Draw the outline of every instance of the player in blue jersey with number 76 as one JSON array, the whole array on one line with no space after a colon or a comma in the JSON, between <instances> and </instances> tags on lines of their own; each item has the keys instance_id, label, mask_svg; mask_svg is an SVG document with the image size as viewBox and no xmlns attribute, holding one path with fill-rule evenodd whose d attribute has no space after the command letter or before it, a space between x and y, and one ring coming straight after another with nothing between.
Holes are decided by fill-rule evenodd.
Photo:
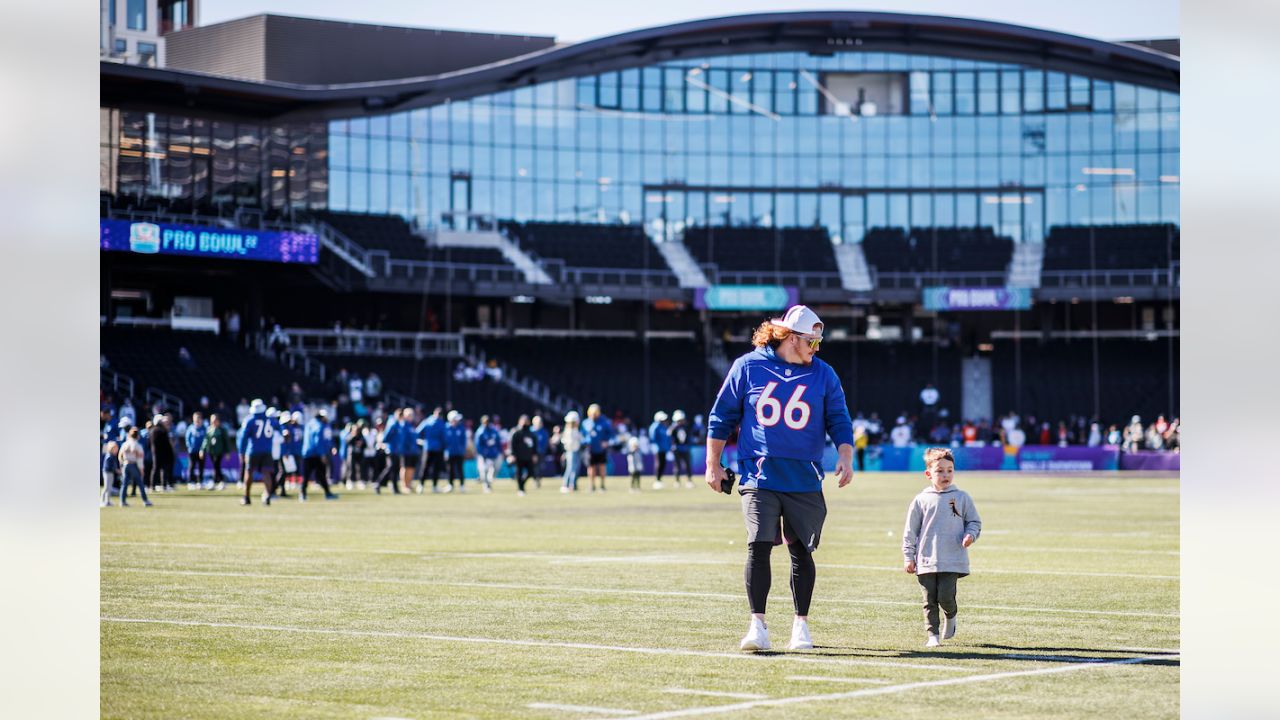
<instances>
[{"instance_id":1,"label":"player in blue jersey with number 76","mask_svg":"<svg viewBox=\"0 0 1280 720\"><path fill-rule=\"evenodd\" d=\"M840 488L852 480L853 432L844 392L832 367L815 357L822 339L823 323L811 309L801 305L791 307L784 316L763 322L752 336L755 349L734 361L709 414L706 481L717 492L727 477L720 460L731 431L740 426L738 448L739 489L748 537L745 583L752 615L748 630L739 647L746 651L770 649L765 613L771 578L769 555L772 547L785 539L791 559L791 584L795 613L789 649L809 649L813 646L807 622L816 573L812 554L818 546L827 510L822 492L823 471L821 464L826 436L830 436L839 451L835 474Z\"/></svg>"}]
</instances>

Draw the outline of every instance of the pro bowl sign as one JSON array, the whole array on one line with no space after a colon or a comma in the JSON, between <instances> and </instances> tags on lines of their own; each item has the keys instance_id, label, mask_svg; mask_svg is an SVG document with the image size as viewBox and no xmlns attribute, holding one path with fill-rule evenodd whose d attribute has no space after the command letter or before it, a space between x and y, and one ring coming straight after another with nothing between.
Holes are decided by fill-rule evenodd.
<instances>
[{"instance_id":1,"label":"pro bowl sign","mask_svg":"<svg viewBox=\"0 0 1280 720\"><path fill-rule=\"evenodd\" d=\"M708 287L695 289L694 308L716 311L781 310L796 304L798 296L797 289L793 287L762 285L715 285Z\"/></svg>"},{"instance_id":2,"label":"pro bowl sign","mask_svg":"<svg viewBox=\"0 0 1280 720\"><path fill-rule=\"evenodd\" d=\"M102 219L100 223L100 246L102 250L148 254L161 254L292 263L314 264L318 262L319 240L314 234L286 231L263 231L163 223L137 222Z\"/></svg>"},{"instance_id":3,"label":"pro bowl sign","mask_svg":"<svg viewBox=\"0 0 1280 720\"><path fill-rule=\"evenodd\" d=\"M1031 290L1026 288L944 287L924 288L923 297L924 310L929 311L1024 310L1031 308Z\"/></svg>"}]
</instances>

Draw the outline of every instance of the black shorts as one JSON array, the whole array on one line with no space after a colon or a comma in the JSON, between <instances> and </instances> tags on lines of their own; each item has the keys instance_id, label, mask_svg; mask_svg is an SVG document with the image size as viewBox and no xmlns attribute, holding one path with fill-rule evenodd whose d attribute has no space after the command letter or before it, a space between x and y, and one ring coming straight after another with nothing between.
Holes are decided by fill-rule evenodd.
<instances>
[{"instance_id":1,"label":"black shorts","mask_svg":"<svg viewBox=\"0 0 1280 720\"><path fill-rule=\"evenodd\" d=\"M801 541L812 553L818 546L827 511L823 492L791 493L754 488L745 488L741 490L743 514L747 529L747 542L772 542L780 545L785 538L787 543Z\"/></svg>"},{"instance_id":2,"label":"black shorts","mask_svg":"<svg viewBox=\"0 0 1280 720\"><path fill-rule=\"evenodd\" d=\"M589 451L589 465L599 465L606 464L607 460L607 451L602 451L598 452L594 451Z\"/></svg>"},{"instance_id":3,"label":"black shorts","mask_svg":"<svg viewBox=\"0 0 1280 720\"><path fill-rule=\"evenodd\" d=\"M403 467L410 468L416 468L420 460L421 456L420 454L404 454L402 457Z\"/></svg>"},{"instance_id":4,"label":"black shorts","mask_svg":"<svg viewBox=\"0 0 1280 720\"><path fill-rule=\"evenodd\" d=\"M275 469L275 460L269 452L267 453L252 453L249 458L249 470L254 473L263 472L273 473Z\"/></svg>"}]
</instances>

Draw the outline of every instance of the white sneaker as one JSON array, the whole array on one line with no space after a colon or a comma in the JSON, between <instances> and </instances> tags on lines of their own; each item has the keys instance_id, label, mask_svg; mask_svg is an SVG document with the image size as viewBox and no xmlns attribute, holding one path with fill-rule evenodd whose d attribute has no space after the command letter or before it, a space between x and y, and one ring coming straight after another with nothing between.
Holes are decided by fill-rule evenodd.
<instances>
[{"instance_id":1,"label":"white sneaker","mask_svg":"<svg viewBox=\"0 0 1280 720\"><path fill-rule=\"evenodd\" d=\"M424 494L425 490L425 486L424 484L420 484L417 488L416 490L416 494Z\"/></svg>"},{"instance_id":2,"label":"white sneaker","mask_svg":"<svg viewBox=\"0 0 1280 720\"><path fill-rule=\"evenodd\" d=\"M929 634L926 642L924 646L928 648L939 647L941 644L938 635L934 634Z\"/></svg>"},{"instance_id":3,"label":"white sneaker","mask_svg":"<svg viewBox=\"0 0 1280 720\"><path fill-rule=\"evenodd\" d=\"M570 492L570 488L567 486L561 486L560 491L562 494L566 494Z\"/></svg>"},{"instance_id":4,"label":"white sneaker","mask_svg":"<svg viewBox=\"0 0 1280 720\"><path fill-rule=\"evenodd\" d=\"M652 489L656 490L660 490L663 489L663 483L660 481L655 481L652 486Z\"/></svg>"},{"instance_id":5,"label":"white sneaker","mask_svg":"<svg viewBox=\"0 0 1280 720\"><path fill-rule=\"evenodd\" d=\"M525 491L521 490L519 490L516 494L520 497L525 497L526 495Z\"/></svg>"},{"instance_id":6,"label":"white sneaker","mask_svg":"<svg viewBox=\"0 0 1280 720\"><path fill-rule=\"evenodd\" d=\"M355 487L353 481L347 480L345 484L346 489L351 490Z\"/></svg>"},{"instance_id":7,"label":"white sneaker","mask_svg":"<svg viewBox=\"0 0 1280 720\"><path fill-rule=\"evenodd\" d=\"M684 487L687 489L693 489L694 487L693 483L692 482L687 480L685 483Z\"/></svg>"},{"instance_id":8,"label":"white sneaker","mask_svg":"<svg viewBox=\"0 0 1280 720\"><path fill-rule=\"evenodd\" d=\"M483 489L484 494L488 494L492 493L492 489L490 485L485 485Z\"/></svg>"},{"instance_id":9,"label":"white sneaker","mask_svg":"<svg viewBox=\"0 0 1280 720\"><path fill-rule=\"evenodd\" d=\"M216 483L212 488L216 491L222 491L225 487L225 483L220 481Z\"/></svg>"},{"instance_id":10,"label":"white sneaker","mask_svg":"<svg viewBox=\"0 0 1280 720\"><path fill-rule=\"evenodd\" d=\"M942 639L948 640L954 638L957 628L957 617L947 618L944 616L942 623Z\"/></svg>"},{"instance_id":11,"label":"white sneaker","mask_svg":"<svg viewBox=\"0 0 1280 720\"><path fill-rule=\"evenodd\" d=\"M744 651L755 651L770 650L770 644L767 627L764 622L757 618L753 617L750 622L749 628L747 633L740 643L740 649Z\"/></svg>"},{"instance_id":12,"label":"white sneaker","mask_svg":"<svg viewBox=\"0 0 1280 720\"><path fill-rule=\"evenodd\" d=\"M445 486L441 492L446 494L449 493L453 492L453 484L449 484Z\"/></svg>"},{"instance_id":13,"label":"white sneaker","mask_svg":"<svg viewBox=\"0 0 1280 720\"><path fill-rule=\"evenodd\" d=\"M793 628L789 645L789 649L796 650L813 649L813 644L811 639L807 621L796 618L793 622Z\"/></svg>"}]
</instances>

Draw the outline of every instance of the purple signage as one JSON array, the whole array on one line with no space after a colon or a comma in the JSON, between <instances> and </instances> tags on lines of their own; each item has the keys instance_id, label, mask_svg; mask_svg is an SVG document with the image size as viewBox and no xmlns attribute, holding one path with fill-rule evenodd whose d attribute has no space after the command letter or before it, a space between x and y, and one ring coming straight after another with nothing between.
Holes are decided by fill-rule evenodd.
<instances>
[{"instance_id":1,"label":"purple signage","mask_svg":"<svg viewBox=\"0 0 1280 720\"><path fill-rule=\"evenodd\" d=\"M100 246L102 251L112 251L276 262L314 264L318 262L319 241L316 235L299 232L237 229L175 224L102 219L100 223Z\"/></svg>"},{"instance_id":2,"label":"purple signage","mask_svg":"<svg viewBox=\"0 0 1280 720\"><path fill-rule=\"evenodd\" d=\"M1029 289L1023 288L949 287L930 287L923 290L923 303L926 310L931 311L996 310L1023 310L1031 307L1031 293Z\"/></svg>"}]
</instances>

